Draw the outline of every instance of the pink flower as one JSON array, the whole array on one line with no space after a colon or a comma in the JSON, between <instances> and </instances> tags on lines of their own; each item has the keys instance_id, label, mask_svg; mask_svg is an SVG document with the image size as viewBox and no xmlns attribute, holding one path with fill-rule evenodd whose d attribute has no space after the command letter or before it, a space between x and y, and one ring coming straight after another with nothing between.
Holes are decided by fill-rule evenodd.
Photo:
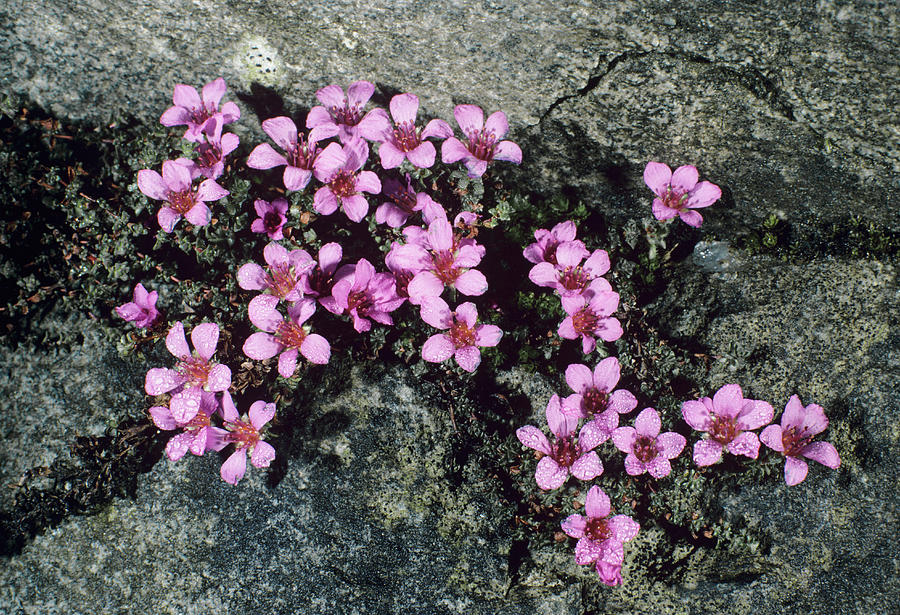
<instances>
[{"instance_id":1,"label":"pink flower","mask_svg":"<svg viewBox=\"0 0 900 615\"><path fill-rule=\"evenodd\" d=\"M393 275L386 273L376 273L373 266L365 259L361 259L354 267L353 271L335 283L332 293L337 306L352 317L355 330L359 332L366 332L372 327L369 318L385 325L392 325L393 321L389 313L397 309L405 301L396 295Z\"/></svg>"},{"instance_id":2,"label":"pink flower","mask_svg":"<svg viewBox=\"0 0 900 615\"><path fill-rule=\"evenodd\" d=\"M337 305L332 294L334 284L342 277L352 271L352 265L350 269L342 267L339 271L338 266L342 258L342 247L335 241L322 246L318 253L318 264L300 279L302 293L317 298L320 305L330 312L336 314L343 314L343 309Z\"/></svg>"},{"instance_id":3,"label":"pink flower","mask_svg":"<svg viewBox=\"0 0 900 615\"><path fill-rule=\"evenodd\" d=\"M269 169L279 166L286 165L283 177L284 186L287 190L298 191L305 188L313 174L314 166L320 152L317 142L335 136L338 132L338 127L333 125L324 125L312 129L307 137L299 133L295 124L289 117L280 116L262 121L262 127L266 134L286 153L283 155L278 153L267 143L256 146L248 158L247 165L255 169Z\"/></svg>"},{"instance_id":4,"label":"pink flower","mask_svg":"<svg viewBox=\"0 0 900 615\"><path fill-rule=\"evenodd\" d=\"M270 242L264 249L264 258L268 266L268 271L264 270L261 266L255 263L247 263L240 267L237 273L237 280L240 287L246 290L264 290L281 299L290 302L298 301L303 295L301 284L302 276L315 266L315 262L305 250L296 249L289 252L286 248L275 242Z\"/></svg>"},{"instance_id":5,"label":"pink flower","mask_svg":"<svg viewBox=\"0 0 900 615\"><path fill-rule=\"evenodd\" d=\"M404 245L399 245L392 249L393 257L397 264L404 269L417 273L409 284L408 289L411 303L419 304L427 297L436 297L442 294L445 286L451 286L463 294L470 296L479 296L486 292L488 285L485 276L474 268L479 264L484 254L484 247L477 244L473 239L456 237L450 223L446 218L436 217L431 221L426 234L417 227L407 227L404 232L410 242Z\"/></svg>"},{"instance_id":6,"label":"pink flower","mask_svg":"<svg viewBox=\"0 0 900 615\"><path fill-rule=\"evenodd\" d=\"M522 444L543 454L537 466L535 476L536 482L542 490L556 489L564 483L570 473L582 480L589 481L602 474L603 466L594 448L608 438L593 421L583 426L577 438L574 437L578 422L578 418L562 414L559 397L553 394L546 408L546 419L551 432L555 435L555 440L552 444L540 429L530 425L519 428L516 432L517 437Z\"/></svg>"},{"instance_id":7,"label":"pink flower","mask_svg":"<svg viewBox=\"0 0 900 615\"><path fill-rule=\"evenodd\" d=\"M570 364L565 371L566 382L575 393L563 399L562 408L563 413L576 418L587 418L598 423L598 427L609 437L618 426L619 415L631 412L637 405L637 399L629 390L614 390L620 378L620 366L617 357L607 357L598 363L592 372L588 366L581 364Z\"/></svg>"},{"instance_id":8,"label":"pink flower","mask_svg":"<svg viewBox=\"0 0 900 615\"><path fill-rule=\"evenodd\" d=\"M559 244L555 253L557 263L544 262L536 264L529 272L529 279L538 286L551 287L562 296L578 295L588 291L595 293L613 290L611 286L602 276L610 270L610 260L606 251L599 249L594 251L582 265L581 261L589 254L581 241L568 241Z\"/></svg>"},{"instance_id":9,"label":"pink flower","mask_svg":"<svg viewBox=\"0 0 900 615\"><path fill-rule=\"evenodd\" d=\"M380 193L381 183L377 175L370 171L359 171L365 163L369 153L368 146L362 139L354 139L342 147L336 143L329 144L316 160L314 173L317 179L326 185L316 191L313 204L316 211L322 215L331 215L340 206L351 221L358 222L368 213L368 202L359 192Z\"/></svg>"},{"instance_id":10,"label":"pink flower","mask_svg":"<svg viewBox=\"0 0 900 615\"><path fill-rule=\"evenodd\" d=\"M206 323L196 326L191 333L191 339L196 351L192 354L185 338L183 325L179 320L170 330L166 338L166 346L170 353L178 359L175 369L159 368L152 368L146 373L145 390L148 395L160 395L174 390L169 406L173 418L177 423L186 424L194 418L200 409L203 391L219 392L227 390L231 383L231 370L225 365L212 363L211 359L216 350L219 334L219 327L214 323Z\"/></svg>"},{"instance_id":11,"label":"pink flower","mask_svg":"<svg viewBox=\"0 0 900 615\"><path fill-rule=\"evenodd\" d=\"M159 318L159 313L155 306L158 298L158 293L155 291L148 292L142 284L138 282L133 291L133 301L116 307L115 310L118 315L127 321L132 322L138 328L145 328L150 326Z\"/></svg>"},{"instance_id":12,"label":"pink flower","mask_svg":"<svg viewBox=\"0 0 900 615\"><path fill-rule=\"evenodd\" d=\"M367 129L362 136L381 143L378 153L384 170L398 167L406 159L417 168L429 168L434 164L436 153L434 145L425 139L433 137L444 139L453 136L453 130L445 121L438 119L431 120L424 129L416 127L415 122L420 100L413 94L406 93L394 96L390 102L390 112L393 119L393 126L384 109L374 109L371 113L378 123L377 130Z\"/></svg>"},{"instance_id":13,"label":"pink flower","mask_svg":"<svg viewBox=\"0 0 900 615\"><path fill-rule=\"evenodd\" d=\"M391 228L398 228L407 222L408 218L414 213L420 211L429 206L437 205L426 192L417 193L413 190L410 175L406 174L406 187L400 182L392 178L386 179L382 185L382 192L389 200L382 203L376 211L375 218L377 224L387 223Z\"/></svg>"},{"instance_id":14,"label":"pink flower","mask_svg":"<svg viewBox=\"0 0 900 615\"><path fill-rule=\"evenodd\" d=\"M316 106L311 109L306 120L306 128L327 127L331 130L337 128L340 141L345 144L360 137L372 140L378 135L382 121L371 111L363 116L362 111L374 92L374 84L366 81L357 81L349 85L346 98L342 88L336 85L330 85L316 91L316 97L325 106Z\"/></svg>"},{"instance_id":15,"label":"pink flower","mask_svg":"<svg viewBox=\"0 0 900 615\"><path fill-rule=\"evenodd\" d=\"M261 199L257 199L254 203L254 207L257 214L260 217L254 220L251 225L251 231L257 233L266 233L269 238L276 241L284 238L282 230L287 220L285 215L288 210L288 203L285 199L279 198L270 203Z\"/></svg>"},{"instance_id":16,"label":"pink flower","mask_svg":"<svg viewBox=\"0 0 900 615\"><path fill-rule=\"evenodd\" d=\"M477 324L478 315L475 305L470 302L460 304L452 313L447 303L438 297L426 298L422 303L420 311L422 320L435 328L448 331L446 333L433 335L425 343L422 350L422 358L429 362L442 362L453 356L459 366L469 372L473 372L481 362L480 347L492 347L498 344L503 334L498 326Z\"/></svg>"},{"instance_id":17,"label":"pink flower","mask_svg":"<svg viewBox=\"0 0 900 615\"><path fill-rule=\"evenodd\" d=\"M230 193L211 179L207 179L201 183L195 193L191 185L191 175L188 169L173 161L165 161L162 166L162 175L152 170L145 169L138 172L137 181L140 191L151 199L164 201L169 204L160 208L157 217L162 230L168 233L172 232L176 223L183 216L192 224L199 226L207 225L211 218L210 210L204 202L218 200Z\"/></svg>"},{"instance_id":18,"label":"pink flower","mask_svg":"<svg viewBox=\"0 0 900 615\"><path fill-rule=\"evenodd\" d=\"M734 455L742 455L754 459L758 457L759 441L757 434L749 431L764 426L772 421L774 412L770 404L763 401L744 399L739 384L728 384L720 388L712 399L705 397L697 401L685 401L682 406L683 419L695 430L708 432L707 438L697 441L694 446L693 455L694 462L699 466L708 466L720 461L724 449Z\"/></svg>"},{"instance_id":19,"label":"pink flower","mask_svg":"<svg viewBox=\"0 0 900 615\"><path fill-rule=\"evenodd\" d=\"M201 132L202 139L195 148L197 159L195 163L198 174L209 179L216 179L224 173L225 158L239 146L239 137L232 133L222 134L223 118L220 114L206 122Z\"/></svg>"},{"instance_id":20,"label":"pink flower","mask_svg":"<svg viewBox=\"0 0 900 615\"><path fill-rule=\"evenodd\" d=\"M625 468L628 474L634 476L649 472L655 479L667 476L671 471L670 459L677 457L683 449L686 443L685 437L675 432L660 433L661 425L660 417L654 408L646 408L637 416L633 427L626 426L617 428L612 435L613 442L620 451L626 453Z\"/></svg>"},{"instance_id":21,"label":"pink flower","mask_svg":"<svg viewBox=\"0 0 900 615\"><path fill-rule=\"evenodd\" d=\"M321 335L310 333L310 327L303 324L315 313L315 301L311 299L303 299L288 308L288 317L286 321L277 310L278 298L271 295L259 295L250 302L248 309L251 322L264 331L251 334L243 345L243 353L251 359L266 360L279 354L278 371L284 378L290 378L296 370L298 353L314 364L326 364L330 359L330 346L327 340Z\"/></svg>"},{"instance_id":22,"label":"pink flower","mask_svg":"<svg viewBox=\"0 0 900 615\"><path fill-rule=\"evenodd\" d=\"M160 118L160 122L165 126L188 125L183 138L189 141L202 142L201 131L208 120L214 117L220 117L223 124L227 124L235 121L240 118L240 110L234 102L226 102L219 110L219 103L227 88L224 79L219 78L203 86L202 99L194 87L181 84L175 85L173 99L174 105L166 110Z\"/></svg>"},{"instance_id":23,"label":"pink flower","mask_svg":"<svg viewBox=\"0 0 900 615\"><path fill-rule=\"evenodd\" d=\"M721 197L721 190L718 186L707 181L698 182L698 170L693 166L680 166L673 172L666 164L655 162L649 162L644 169L644 182L657 195L652 204L653 215L658 220L667 220L678 216L687 224L694 227L701 226L703 219L700 213L692 210L710 206Z\"/></svg>"},{"instance_id":24,"label":"pink flower","mask_svg":"<svg viewBox=\"0 0 900 615\"><path fill-rule=\"evenodd\" d=\"M581 337L583 350L585 354L592 352L596 346L596 337L608 342L618 340L624 334L619 320L610 316L618 308L619 294L611 291L599 291L601 292L564 296L560 299L567 316L559 326L558 333L563 339L577 339Z\"/></svg>"},{"instance_id":25,"label":"pink flower","mask_svg":"<svg viewBox=\"0 0 900 615\"><path fill-rule=\"evenodd\" d=\"M552 230L539 229L534 232L534 236L537 241L526 247L522 254L526 259L535 264L546 262L554 266L557 266L556 250L561 243L574 241L577 229L574 221L564 221L554 226ZM584 256L588 254L582 242L578 241L583 251Z\"/></svg>"},{"instance_id":26,"label":"pink flower","mask_svg":"<svg viewBox=\"0 0 900 615\"><path fill-rule=\"evenodd\" d=\"M772 424L763 429L759 437L765 445L785 456L784 476L787 486L797 485L804 480L808 472L808 464L800 458L806 457L833 469L839 468L841 462L838 452L831 443L811 440L828 427L828 420L822 407L816 404L810 404L804 407L798 395L793 395L789 400L782 415L780 425Z\"/></svg>"},{"instance_id":27,"label":"pink flower","mask_svg":"<svg viewBox=\"0 0 900 615\"><path fill-rule=\"evenodd\" d=\"M225 430L217 429L217 435L222 439L223 447L231 443L235 444L235 450L221 466L220 475L225 482L236 485L244 475L246 470L246 457L249 452L252 465L258 468L268 467L276 455L274 448L269 444L261 439L260 431L275 415L276 408L274 403L266 403L260 400L253 403L249 410L249 418L241 419L229 393L225 391L222 401L222 413L224 420Z\"/></svg>"},{"instance_id":28,"label":"pink flower","mask_svg":"<svg viewBox=\"0 0 900 615\"><path fill-rule=\"evenodd\" d=\"M578 539L575 550L576 563L580 565L593 564L602 582L611 586L621 584L620 570L624 560L624 543L634 539L640 528L639 524L626 515L617 515L610 518L611 508L610 499L599 486L593 485L587 492L585 503L585 516L578 514L571 515L561 522L562 529L568 536Z\"/></svg>"},{"instance_id":29,"label":"pink flower","mask_svg":"<svg viewBox=\"0 0 900 615\"><path fill-rule=\"evenodd\" d=\"M501 141L508 131L508 124L506 116L502 111L498 111L489 116L485 123L482 108L472 105L457 105L454 110L454 115L467 140L465 145L458 139L451 136L444 141L442 148L442 161L447 164L462 160L467 168L469 177L479 177L483 175L489 163L494 160L502 160L520 164L522 159L522 152L518 145L510 141Z\"/></svg>"},{"instance_id":30,"label":"pink flower","mask_svg":"<svg viewBox=\"0 0 900 615\"><path fill-rule=\"evenodd\" d=\"M166 443L165 452L170 461L178 461L188 451L200 457L208 450L221 450L226 444L216 437L210 419L219 407L214 393L204 391L201 395L199 410L191 419L185 422L176 421L170 409L163 406L155 406L148 409L156 426L162 430L182 429L181 433L175 435Z\"/></svg>"}]
</instances>

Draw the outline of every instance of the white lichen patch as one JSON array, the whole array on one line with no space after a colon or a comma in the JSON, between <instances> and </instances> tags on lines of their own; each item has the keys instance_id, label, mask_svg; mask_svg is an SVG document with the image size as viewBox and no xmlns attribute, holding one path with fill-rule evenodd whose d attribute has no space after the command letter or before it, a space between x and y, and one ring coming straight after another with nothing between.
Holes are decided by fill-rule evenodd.
<instances>
[{"instance_id":1,"label":"white lichen patch","mask_svg":"<svg viewBox=\"0 0 900 615\"><path fill-rule=\"evenodd\" d=\"M256 83L273 87L281 85L286 75L285 67L276 48L262 37L248 37L241 41L233 58L235 67L242 80L245 84Z\"/></svg>"}]
</instances>

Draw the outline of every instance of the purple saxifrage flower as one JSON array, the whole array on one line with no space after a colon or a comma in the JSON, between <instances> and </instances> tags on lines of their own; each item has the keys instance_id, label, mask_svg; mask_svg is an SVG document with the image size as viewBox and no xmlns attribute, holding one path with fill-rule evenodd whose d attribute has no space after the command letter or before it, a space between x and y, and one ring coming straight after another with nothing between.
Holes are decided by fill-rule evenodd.
<instances>
[{"instance_id":1,"label":"purple saxifrage flower","mask_svg":"<svg viewBox=\"0 0 900 615\"><path fill-rule=\"evenodd\" d=\"M201 132L201 140L195 148L197 156L195 164L198 175L211 179L215 179L223 175L225 164L225 158L239 146L239 137L232 133L222 133L223 119L222 115L217 115L206 122Z\"/></svg>"},{"instance_id":2,"label":"purple saxifrage flower","mask_svg":"<svg viewBox=\"0 0 900 615\"><path fill-rule=\"evenodd\" d=\"M220 475L225 482L236 485L245 474L247 453L249 453L252 465L257 468L268 467L276 455L274 448L269 444L261 439L261 430L275 415L276 408L274 403L266 403L260 400L253 403L250 407L247 418L241 419L230 395L226 390L222 399L222 413L224 420L225 430L216 428L216 435L224 443L223 447L233 443L236 449L221 466Z\"/></svg>"},{"instance_id":3,"label":"purple saxifrage flower","mask_svg":"<svg viewBox=\"0 0 900 615\"><path fill-rule=\"evenodd\" d=\"M471 238L457 238L449 221L442 217L436 217L429 225L427 232L423 233L419 227L408 227L404 231L408 238L417 238L392 250L394 261L406 270L417 272L408 287L411 304L419 304L427 297L438 297L443 291L445 286L451 286L463 294L470 296L480 296L487 290L488 284L484 274L474 268L479 264L486 251Z\"/></svg>"},{"instance_id":4,"label":"purple saxifrage flower","mask_svg":"<svg viewBox=\"0 0 900 615\"><path fill-rule=\"evenodd\" d=\"M295 302L301 299L303 295L301 284L302 276L315 266L315 262L305 250L296 249L289 252L286 248L275 242L270 242L264 249L264 258L268 266L268 271L264 270L261 266L255 263L247 263L240 267L237 273L237 280L240 287L246 290L263 290L283 300L290 302Z\"/></svg>"},{"instance_id":5,"label":"purple saxifrage flower","mask_svg":"<svg viewBox=\"0 0 900 615\"><path fill-rule=\"evenodd\" d=\"M535 264L546 262L556 266L557 262L556 253L558 246L563 243L575 241L577 229L574 221L564 221L554 226L551 230L539 229L534 232L535 242L526 247L523 252L523 256L529 261ZM583 254L587 254L583 242L577 241L584 250Z\"/></svg>"},{"instance_id":6,"label":"purple saxifrage flower","mask_svg":"<svg viewBox=\"0 0 900 615\"><path fill-rule=\"evenodd\" d=\"M150 326L159 318L159 313L155 306L158 298L158 293L155 291L148 292L142 284L138 282L133 291L133 301L116 307L115 310L118 315L127 321L133 322L136 327L141 328L145 328Z\"/></svg>"},{"instance_id":7,"label":"purple saxifrage flower","mask_svg":"<svg viewBox=\"0 0 900 615\"><path fill-rule=\"evenodd\" d=\"M627 515L617 515L610 517L611 509L610 499L599 486L595 485L588 490L585 501L585 515L575 514L571 515L561 522L562 529L568 536L578 539L575 550L576 563L580 565L593 564L602 582L607 585L612 586L621 584L620 570L624 560L624 543L634 539L640 528L639 524Z\"/></svg>"},{"instance_id":8,"label":"purple saxifrage flower","mask_svg":"<svg viewBox=\"0 0 900 615\"><path fill-rule=\"evenodd\" d=\"M505 113L498 111L490 115L485 123L483 109L474 105L457 105L454 110L456 120L466 137L467 143L463 144L460 140L452 136L445 140L442 147L442 161L447 164L462 160L467 168L469 177L481 177L487 169L488 164L494 160L502 160L520 164L522 159L522 152L518 145L510 141L501 141L508 131L508 123Z\"/></svg>"},{"instance_id":9,"label":"purple saxifrage flower","mask_svg":"<svg viewBox=\"0 0 900 615\"><path fill-rule=\"evenodd\" d=\"M720 462L724 449L734 455L741 455L754 459L758 457L759 441L757 434L750 431L766 425L772 421L774 413L771 405L764 401L744 399L739 384L728 384L720 388L712 399L705 397L695 401L685 401L682 406L682 414L685 421L695 430L708 432L707 438L697 441L693 450L693 459L698 466L707 466Z\"/></svg>"},{"instance_id":10,"label":"purple saxifrage flower","mask_svg":"<svg viewBox=\"0 0 900 615\"><path fill-rule=\"evenodd\" d=\"M192 354L185 337L183 325L179 320L170 330L166 338L166 346L170 353L178 359L175 369L161 368L152 368L146 373L145 390L148 395L161 395L174 390L169 406L173 418L177 423L186 424L199 412L203 391L217 392L224 391L231 385L231 371L227 366L210 362L215 352L219 335L219 327L214 323L204 323L197 326L191 331L191 339L196 351Z\"/></svg>"},{"instance_id":11,"label":"purple saxifrage flower","mask_svg":"<svg viewBox=\"0 0 900 615\"><path fill-rule=\"evenodd\" d=\"M698 182L699 175L696 167L690 165L678 167L674 172L665 164L651 161L646 166L644 172L644 182L657 195L652 204L652 213L657 220L667 220L678 216L687 224L694 227L701 226L703 219L700 213L693 210L710 206L721 197L721 188L707 181Z\"/></svg>"},{"instance_id":12,"label":"purple saxifrage flower","mask_svg":"<svg viewBox=\"0 0 900 615\"><path fill-rule=\"evenodd\" d=\"M149 411L156 426L162 430L182 429L181 433L175 435L166 443L165 452L170 461L177 461L189 451L195 455L201 456L208 450L221 450L226 444L214 436L214 430L211 423L211 418L219 406L214 393L204 391L201 395L199 410L191 419L185 422L176 421L169 408L162 406L151 407Z\"/></svg>"},{"instance_id":13,"label":"purple saxifrage flower","mask_svg":"<svg viewBox=\"0 0 900 615\"><path fill-rule=\"evenodd\" d=\"M333 314L342 314L344 310L337 305L332 294L334 284L346 273L352 270L342 267L339 271L338 266L342 258L342 247L337 242L331 242L319 248L317 264L306 274L300 280L302 293L316 298L321 306Z\"/></svg>"},{"instance_id":14,"label":"purple saxifrage flower","mask_svg":"<svg viewBox=\"0 0 900 615\"><path fill-rule=\"evenodd\" d=\"M230 193L211 179L204 180L195 192L192 187L190 171L184 166L172 161L165 161L162 166L162 175L152 170L145 169L138 172L137 181L140 191L151 199L164 201L168 204L160 208L157 215L158 221L164 232L171 233L176 223L183 216L194 226L204 226L210 222L211 214L205 201L216 201Z\"/></svg>"},{"instance_id":15,"label":"purple saxifrage flower","mask_svg":"<svg viewBox=\"0 0 900 615\"><path fill-rule=\"evenodd\" d=\"M315 313L315 300L306 298L287 308L289 318L285 319L277 310L278 298L271 295L259 295L249 302L248 310L251 322L263 331L249 335L243 346L243 353L251 359L266 360L279 354L278 367L279 375L289 379L296 370L298 354L302 354L310 363L325 364L330 360L330 346L327 340L319 334L310 333L309 327L303 324Z\"/></svg>"},{"instance_id":16,"label":"purple saxifrage flower","mask_svg":"<svg viewBox=\"0 0 900 615\"><path fill-rule=\"evenodd\" d=\"M562 414L559 397L554 394L549 401L545 412L548 425L556 440L552 444L541 430L531 425L519 428L516 432L517 437L522 444L539 452L542 456L538 463L535 474L536 483L543 490L556 489L564 483L570 473L582 480L592 480L603 473L603 465L594 448L608 438L594 421L584 425L575 439L575 433L578 422L578 418Z\"/></svg>"},{"instance_id":17,"label":"purple saxifrage flower","mask_svg":"<svg viewBox=\"0 0 900 615\"><path fill-rule=\"evenodd\" d=\"M408 218L414 213L423 210L429 206L437 205L426 192L416 193L412 186L411 178L407 173L406 178L406 186L396 179L388 178L382 183L382 192L388 200L382 203L377 209L375 215L376 223L380 224L385 223L392 228L398 228L407 222Z\"/></svg>"},{"instance_id":18,"label":"purple saxifrage flower","mask_svg":"<svg viewBox=\"0 0 900 615\"><path fill-rule=\"evenodd\" d=\"M480 347L492 347L498 344L503 334L502 330L494 325L477 324L478 316L476 306L470 302L461 303L452 313L447 303L439 297L430 297L422 302L420 312L422 320L436 328L447 332L431 336L425 343L422 350L422 358L429 362L442 362L453 356L457 364L466 371L473 372L481 362Z\"/></svg>"},{"instance_id":19,"label":"purple saxifrage flower","mask_svg":"<svg viewBox=\"0 0 900 615\"><path fill-rule=\"evenodd\" d=\"M611 284L602 276L610 270L610 261L607 252L601 249L595 250L582 265L582 259L589 254L581 241L570 241L559 244L555 253L557 265L546 262L536 264L529 272L529 279L538 286L551 287L562 296L578 295L588 291L595 293L612 290Z\"/></svg>"},{"instance_id":20,"label":"purple saxifrage flower","mask_svg":"<svg viewBox=\"0 0 900 615\"><path fill-rule=\"evenodd\" d=\"M283 239L283 227L287 220L286 215L289 206L287 200L280 198L270 202L260 199L255 200L254 205L255 210L259 218L255 219L251 224L251 231L257 233L266 233L270 240L277 241Z\"/></svg>"},{"instance_id":21,"label":"purple saxifrage flower","mask_svg":"<svg viewBox=\"0 0 900 615\"><path fill-rule=\"evenodd\" d=\"M619 415L631 412L637 405L637 400L631 392L625 389L615 390L621 374L620 364L616 357L607 357L599 362L592 371L588 366L581 364L572 364L567 367L565 377L567 383L574 393L563 400L561 412L576 418L586 418L590 421L598 421L598 425L608 437L619 424Z\"/></svg>"},{"instance_id":22,"label":"purple saxifrage flower","mask_svg":"<svg viewBox=\"0 0 900 615\"><path fill-rule=\"evenodd\" d=\"M623 330L619 321L610 315L618 309L619 297L618 293L611 291L602 291L594 293L589 293L561 297L562 304L567 316L559 326L558 333L563 339L581 339L584 354L592 352L596 346L596 337L608 342L618 340L623 335Z\"/></svg>"},{"instance_id":23,"label":"purple saxifrage flower","mask_svg":"<svg viewBox=\"0 0 900 615\"><path fill-rule=\"evenodd\" d=\"M262 121L262 128L271 139L284 151L284 155L278 153L267 142L256 146L248 158L247 165L255 169L270 169L282 165L286 166L283 176L285 189L293 191L304 190L313 174L315 163L320 153L317 142L334 136L339 132L336 125L324 125L312 129L307 137L299 133L295 124L289 117L281 116Z\"/></svg>"},{"instance_id":24,"label":"purple saxifrage flower","mask_svg":"<svg viewBox=\"0 0 900 615\"><path fill-rule=\"evenodd\" d=\"M370 318L382 324L392 325L393 321L389 313L397 309L405 301L396 294L394 277L388 273L376 273L374 267L365 259L360 259L353 270L334 284L332 292L336 305L352 317L354 327L357 332L364 332L370 330L371 326Z\"/></svg>"},{"instance_id":25,"label":"purple saxifrage flower","mask_svg":"<svg viewBox=\"0 0 900 615\"><path fill-rule=\"evenodd\" d=\"M368 212L368 202L360 192L379 193L382 189L380 180L376 174L370 171L359 171L365 163L369 153L368 145L361 139L354 139L342 147L336 143L331 143L322 152L316 161L314 173L317 179L326 185L318 189L314 196L314 208L320 215L329 215L335 212L340 206L349 219L355 222L362 220Z\"/></svg>"},{"instance_id":26,"label":"purple saxifrage flower","mask_svg":"<svg viewBox=\"0 0 900 615\"><path fill-rule=\"evenodd\" d=\"M763 429L759 437L765 445L785 456L784 478L788 487L798 484L804 480L808 472L808 465L801 457L811 459L833 469L839 468L841 461L836 449L831 443L820 441L812 442L813 438L827 428L828 420L822 407L816 404L804 406L797 395L793 395L789 400L782 415L780 425L772 424Z\"/></svg>"},{"instance_id":27,"label":"purple saxifrage flower","mask_svg":"<svg viewBox=\"0 0 900 615\"><path fill-rule=\"evenodd\" d=\"M336 85L330 85L316 91L316 97L325 106L316 106L311 109L306 120L306 128L326 127L332 129L337 128L340 141L345 144L357 138L366 138L372 140L378 133L381 122L372 111L363 116L363 109L374 92L374 84L366 81L358 81L349 85L346 98L341 87Z\"/></svg>"},{"instance_id":28,"label":"purple saxifrage flower","mask_svg":"<svg viewBox=\"0 0 900 615\"><path fill-rule=\"evenodd\" d=\"M383 169L392 169L398 167L406 159L417 168L429 168L434 164L436 153L434 145L425 139L432 138L445 139L453 135L453 130L444 120L432 119L423 129L416 127L415 122L419 105L419 98L412 94L406 93L393 96L389 106L393 124L383 109L374 109L371 113L379 124L376 133L370 127L363 131L362 137L381 143L378 152Z\"/></svg>"},{"instance_id":29,"label":"purple saxifrage flower","mask_svg":"<svg viewBox=\"0 0 900 615\"><path fill-rule=\"evenodd\" d=\"M632 476L639 475L648 472L655 478L667 476L671 471L670 461L680 454L686 443L685 437L675 432L667 432L660 434L661 424L659 415L654 408L644 408L635 420L634 427L626 426L617 428L612 435L612 441L619 450L627 454L624 464L627 473Z\"/></svg>"},{"instance_id":30,"label":"purple saxifrage flower","mask_svg":"<svg viewBox=\"0 0 900 615\"><path fill-rule=\"evenodd\" d=\"M234 102L227 102L219 108L219 104L227 88L223 78L218 78L202 87L202 98L194 87L182 84L175 85L173 99L174 105L166 110L160 118L160 122L165 126L188 125L183 138L189 141L196 142L203 141L200 133L207 121L213 117L220 116L223 124L234 122L240 118L240 110Z\"/></svg>"}]
</instances>

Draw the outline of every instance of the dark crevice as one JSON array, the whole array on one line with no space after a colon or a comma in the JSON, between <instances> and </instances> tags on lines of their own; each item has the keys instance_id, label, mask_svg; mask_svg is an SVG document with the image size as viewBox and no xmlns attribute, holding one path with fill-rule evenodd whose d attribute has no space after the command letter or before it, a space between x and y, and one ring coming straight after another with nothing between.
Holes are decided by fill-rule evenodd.
<instances>
[{"instance_id":1,"label":"dark crevice","mask_svg":"<svg viewBox=\"0 0 900 615\"><path fill-rule=\"evenodd\" d=\"M558 106L570 99L586 95L599 85L616 67L624 61L658 55L685 62L711 65L710 76L738 86L752 94L756 98L765 103L774 111L790 121L796 121L793 107L782 98L774 82L768 78L757 68L745 66L736 67L721 63L692 52L676 51L657 52L649 51L632 51L617 55L604 64L605 56L600 56L594 70L583 87L572 94L563 96L554 101L540 117L539 124L543 122Z\"/></svg>"}]
</instances>

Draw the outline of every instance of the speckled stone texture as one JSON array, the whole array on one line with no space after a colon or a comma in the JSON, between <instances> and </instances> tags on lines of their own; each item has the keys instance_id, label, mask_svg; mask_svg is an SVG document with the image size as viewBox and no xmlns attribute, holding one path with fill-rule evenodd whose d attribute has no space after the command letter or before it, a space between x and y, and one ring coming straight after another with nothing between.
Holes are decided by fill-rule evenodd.
<instances>
[{"instance_id":1,"label":"speckled stone texture","mask_svg":"<svg viewBox=\"0 0 900 615\"><path fill-rule=\"evenodd\" d=\"M678 280L652 308L662 331L708 352L711 383L741 382L748 394L771 400L778 414L791 393L825 406L844 465L834 472L812 463L807 481L792 489L779 482L750 486L726 500L723 513L767 537L766 550L750 562L699 549L683 554L685 573L674 583L645 572L661 536L643 531L627 550L624 588L601 587L563 548L532 551L513 580L507 569L510 545L502 530L511 513L476 486L451 484L442 470L447 422L402 370L355 375L345 391L319 403L306 448L293 454L283 480L273 487L253 468L237 490L218 480L214 457L160 463L139 481L136 500L116 500L99 515L69 518L0 564L0 613L185 613L436 614L759 613L763 615L893 615L900 600L896 479L900 470L900 346L896 260L850 260L842 246L822 245L789 263L729 248L728 239L775 213L792 226L819 229L854 214L900 229L900 99L900 10L891 2L637 2L393 2L376 7L354 2L148 1L0 1L0 91L23 95L61 116L98 122L132 114L140 121L156 121L169 102L173 85L225 77L245 116L236 128L246 138L261 139L255 109L277 109L254 84L272 89L292 113L311 106L316 87L366 78L376 83L382 104L399 91L419 94L424 113L452 120L452 105L468 102L506 111L526 159L514 177L525 190L578 197L616 222L647 216L650 198L640 176L646 160L695 165L725 192L702 231L720 242L681 263ZM119 367L113 347L87 343L59 348L9 349L0 352L0 420L3 427L2 481L14 482L23 469L65 453L67 433L97 433L140 396L140 376ZM509 373L502 382L530 398L538 416L549 387ZM106 365L104 374L85 375L84 365ZM31 412L22 424L14 420L23 407Z\"/></svg>"}]
</instances>

